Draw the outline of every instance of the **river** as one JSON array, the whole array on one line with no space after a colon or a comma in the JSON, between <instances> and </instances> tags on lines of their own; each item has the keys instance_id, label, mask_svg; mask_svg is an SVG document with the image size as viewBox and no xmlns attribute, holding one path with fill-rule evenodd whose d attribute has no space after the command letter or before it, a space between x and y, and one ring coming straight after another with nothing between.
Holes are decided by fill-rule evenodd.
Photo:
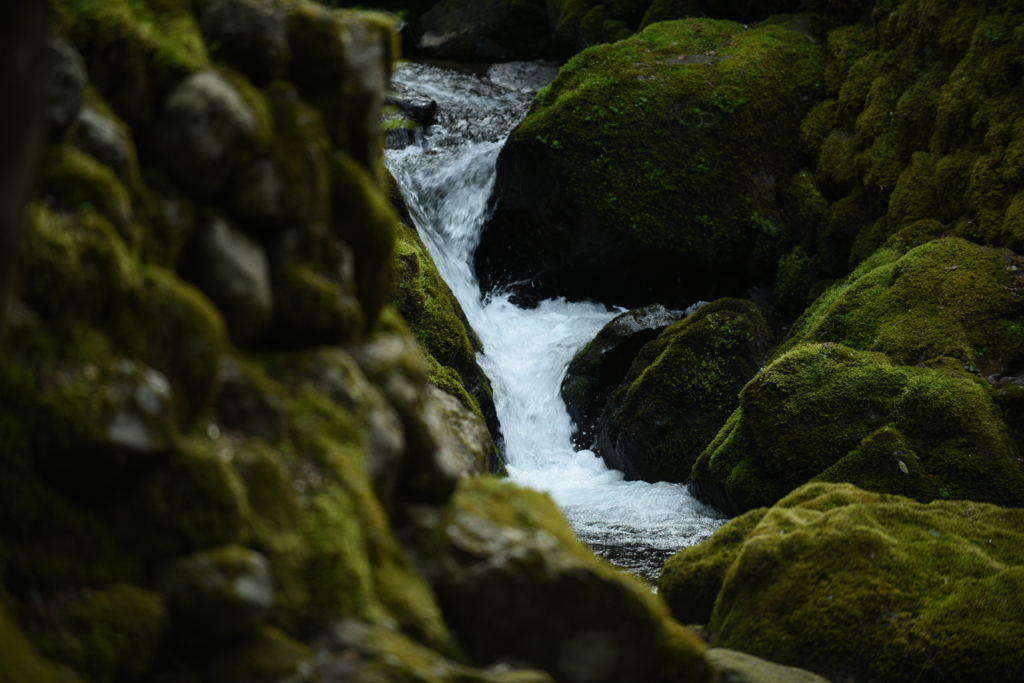
<instances>
[{"instance_id":1,"label":"river","mask_svg":"<svg viewBox=\"0 0 1024 683\"><path fill-rule=\"evenodd\" d=\"M522 309L509 302L508 293L493 292L482 295L472 268L472 256L488 214L497 156L510 131L524 117L531 98L558 72L551 64L521 62L482 66L408 63L398 68L393 81L402 96L430 98L438 103L437 122L416 133L413 144L386 152L386 162L401 187L417 230L483 343L485 352L477 358L492 382L497 412L502 426L508 473L516 483L550 493L581 538L602 557L655 583L664 560L679 549L705 539L725 521L725 517L694 499L682 485L625 481L621 472L610 470L590 451L575 451L571 440L572 424L558 390L571 357L619 312L595 303L546 300L534 309Z\"/></svg>"}]
</instances>

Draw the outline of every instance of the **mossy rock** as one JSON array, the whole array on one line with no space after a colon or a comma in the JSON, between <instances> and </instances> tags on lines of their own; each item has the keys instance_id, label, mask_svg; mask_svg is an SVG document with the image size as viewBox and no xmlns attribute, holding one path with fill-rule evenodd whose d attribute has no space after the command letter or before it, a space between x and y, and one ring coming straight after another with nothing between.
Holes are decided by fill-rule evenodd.
<instances>
[{"instance_id":1,"label":"mossy rock","mask_svg":"<svg viewBox=\"0 0 1024 683\"><path fill-rule=\"evenodd\" d=\"M285 681L296 683L315 683L320 680L316 673L316 660L310 647L293 639L275 627L264 626L256 637L220 653L205 665L203 675L205 680L220 681L227 683L281 683Z\"/></svg>"},{"instance_id":2,"label":"mossy rock","mask_svg":"<svg viewBox=\"0 0 1024 683\"><path fill-rule=\"evenodd\" d=\"M301 99L296 88L285 81L277 81L263 90L273 122L273 134L268 154L257 159L243 168L231 179L229 212L246 230L259 234L273 233L293 225L317 224L329 226L331 218L331 158L333 146L319 111Z\"/></svg>"},{"instance_id":3,"label":"mossy rock","mask_svg":"<svg viewBox=\"0 0 1024 683\"><path fill-rule=\"evenodd\" d=\"M103 505L101 515L120 547L143 561L147 567L156 567L169 558L219 546L246 542L247 525L251 510L243 481L227 461L219 444L205 435L196 435L181 440L179 447L165 466L124 490Z\"/></svg>"},{"instance_id":4,"label":"mossy rock","mask_svg":"<svg viewBox=\"0 0 1024 683\"><path fill-rule=\"evenodd\" d=\"M418 51L427 56L459 60L484 61L537 59L552 56L554 45L552 33L548 25L548 14L544 0L442 0L422 15L419 22L420 36L417 42Z\"/></svg>"},{"instance_id":5,"label":"mossy rock","mask_svg":"<svg viewBox=\"0 0 1024 683\"><path fill-rule=\"evenodd\" d=\"M528 299L562 295L630 306L658 301L681 308L694 299L742 293L757 279L772 274L789 231L780 213L782 187L802 165L800 151L791 144L798 135L798 121L823 93L822 50L797 31L766 23L746 31L740 24L701 18L655 24L627 40L586 50L563 67L555 81L537 96L526 119L513 133L498 158L495 194L498 205L482 236L474 262L484 288L528 280Z\"/></svg>"},{"instance_id":6,"label":"mossy rock","mask_svg":"<svg viewBox=\"0 0 1024 683\"><path fill-rule=\"evenodd\" d=\"M595 452L612 468L622 470L629 480L686 482L697 458L713 439L738 404L740 390L754 377L770 350L772 334L762 315L750 301L722 299L702 306L695 312L670 326L641 349L621 384L611 395L598 422L598 434Z\"/></svg>"},{"instance_id":7,"label":"mossy rock","mask_svg":"<svg viewBox=\"0 0 1024 683\"><path fill-rule=\"evenodd\" d=\"M104 590L90 589L71 589L55 594L43 605L27 610L27 634L41 653L80 672L89 681L96 683L132 682L140 679L153 659L166 626L165 609L160 595L122 582Z\"/></svg>"},{"instance_id":8,"label":"mossy rock","mask_svg":"<svg viewBox=\"0 0 1024 683\"><path fill-rule=\"evenodd\" d=\"M698 16L705 16L717 19L727 19L747 23L757 22L765 19L772 15L800 11L802 3L791 0L772 0L768 2L749 0L654 0L643 17L642 28L657 22L674 20Z\"/></svg>"},{"instance_id":9,"label":"mossy rock","mask_svg":"<svg viewBox=\"0 0 1024 683\"><path fill-rule=\"evenodd\" d=\"M351 158L336 156L333 165L333 202L335 215L333 227L336 235L351 247L355 258L355 279L356 293L366 318L366 329L372 329L382 309L390 298L393 286L392 258L398 221L394 210L383 191L380 183L371 173Z\"/></svg>"},{"instance_id":10,"label":"mossy rock","mask_svg":"<svg viewBox=\"0 0 1024 683\"><path fill-rule=\"evenodd\" d=\"M11 683L57 683L64 680L62 676L53 665L38 654L24 634L7 612L3 605L0 605L0 678Z\"/></svg>"},{"instance_id":11,"label":"mossy rock","mask_svg":"<svg viewBox=\"0 0 1024 683\"><path fill-rule=\"evenodd\" d=\"M821 295L793 327L779 354L806 342L836 342L858 350L883 352L897 364L920 365L949 358L960 362L969 371L990 379L1020 374L1024 365L1024 303L1015 291L1021 257L1009 251L979 247L958 238L934 238L944 230L934 222L920 222L891 237L884 246L845 279Z\"/></svg>"},{"instance_id":12,"label":"mossy rock","mask_svg":"<svg viewBox=\"0 0 1024 683\"><path fill-rule=\"evenodd\" d=\"M159 268L147 267L142 270L139 284L132 292L130 304L113 336L123 348L166 375L175 392L182 429L187 431L201 413L208 409L215 395L220 358L226 348L227 335L223 317L213 304L198 290L177 278L172 272Z\"/></svg>"},{"instance_id":13,"label":"mossy rock","mask_svg":"<svg viewBox=\"0 0 1024 683\"><path fill-rule=\"evenodd\" d=\"M81 321L100 322L113 320L117 311L125 305L128 291L135 285L138 278L138 269L127 246L107 219L92 211L71 214L52 210L41 203L34 203L29 208L26 234L21 250L25 271L22 295L28 305L63 332L68 326Z\"/></svg>"},{"instance_id":14,"label":"mossy rock","mask_svg":"<svg viewBox=\"0 0 1024 683\"><path fill-rule=\"evenodd\" d=\"M597 559L580 543L549 496L493 479L484 477L462 480L455 497L439 519L425 513L420 518L419 552L427 575L435 585L446 618L473 662L514 661L547 671L559 681L709 681L713 675L700 642L667 616L664 604L637 578L622 573Z\"/></svg>"},{"instance_id":15,"label":"mossy rock","mask_svg":"<svg viewBox=\"0 0 1024 683\"><path fill-rule=\"evenodd\" d=\"M477 362L476 353L483 350L482 344L470 325L460 304L439 273L433 260L415 229L399 223L393 264L396 286L393 304L419 342L430 364L430 379L436 386L460 398L465 406L485 420L495 442L500 441L501 433L489 379Z\"/></svg>"},{"instance_id":16,"label":"mossy rock","mask_svg":"<svg viewBox=\"0 0 1024 683\"><path fill-rule=\"evenodd\" d=\"M567 367L560 391L574 425L573 441L578 449L589 449L594 446L597 436L597 422L612 391L619 387L637 356L645 344L654 340L665 328L679 320L681 313L668 310L658 304L631 310L617 316L604 326L593 339L577 352Z\"/></svg>"},{"instance_id":17,"label":"mossy rock","mask_svg":"<svg viewBox=\"0 0 1024 683\"><path fill-rule=\"evenodd\" d=\"M882 680L895 682L963 680L1013 681L1024 664L1016 644L1024 634L1021 624L1022 511L968 501L939 501L926 505L902 497L866 492L848 484L806 484L769 509L753 510L722 528L707 542L684 550L668 561L658 589L679 619L703 616L717 646L742 647L745 652L784 664L805 668L834 680Z\"/></svg>"},{"instance_id":18,"label":"mossy rock","mask_svg":"<svg viewBox=\"0 0 1024 683\"><path fill-rule=\"evenodd\" d=\"M170 0L158 2L134 2L130 0L115 0L111 2L90 2L86 0L60 0L57 5L59 23L83 54L88 67L90 78L122 118L142 132L151 132L160 105L174 86L189 74L209 66L209 56L189 0Z\"/></svg>"},{"instance_id":19,"label":"mossy rock","mask_svg":"<svg viewBox=\"0 0 1024 683\"><path fill-rule=\"evenodd\" d=\"M818 249L832 275L841 276L880 247L889 236L920 220L937 220L948 232L979 243L1024 249L1014 201L1024 185L1018 162L1024 146L1019 68L1019 39L1011 28L1024 21L1024 11L1015 6L969 6L945 1L880 3L824 0L808 4L809 14L820 30L828 30L826 49L828 55L827 78L830 95L837 98L828 118L817 108L804 120L805 139L818 155L816 177L831 206L833 235L819 238ZM851 25L871 11L873 30L863 23ZM834 129L818 143L827 118Z\"/></svg>"},{"instance_id":20,"label":"mossy rock","mask_svg":"<svg viewBox=\"0 0 1024 683\"><path fill-rule=\"evenodd\" d=\"M882 353L855 351L838 343L803 344L778 357L741 391L739 408L694 465L691 489L697 497L733 514L775 502L809 480L844 481L882 492L912 495L925 502L938 498L968 499L1014 506L1024 505L1024 472L1017 461L1016 449L987 385L954 362L926 367L898 366Z\"/></svg>"},{"instance_id":21,"label":"mossy rock","mask_svg":"<svg viewBox=\"0 0 1024 683\"><path fill-rule=\"evenodd\" d=\"M310 266L303 264L289 264L274 272L272 280L273 287L274 313L260 341L273 347L294 350L316 346L341 344L358 338L365 326L366 318L351 284L326 277Z\"/></svg>"},{"instance_id":22,"label":"mossy rock","mask_svg":"<svg viewBox=\"0 0 1024 683\"><path fill-rule=\"evenodd\" d=\"M299 0L286 3L288 39L292 55L288 76L306 99L321 111L329 134L337 147L347 153L366 168L374 168L380 158L379 115L391 74L392 63L398 58L399 48L392 18L367 12L333 10L311 0Z\"/></svg>"}]
</instances>

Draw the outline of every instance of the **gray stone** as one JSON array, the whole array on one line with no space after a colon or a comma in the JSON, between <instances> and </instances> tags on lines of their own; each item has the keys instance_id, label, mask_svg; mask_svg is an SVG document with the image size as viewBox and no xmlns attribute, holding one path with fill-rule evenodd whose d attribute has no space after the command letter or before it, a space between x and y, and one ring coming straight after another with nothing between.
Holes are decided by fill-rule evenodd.
<instances>
[{"instance_id":1,"label":"gray stone","mask_svg":"<svg viewBox=\"0 0 1024 683\"><path fill-rule=\"evenodd\" d=\"M122 129L112 120L87 106L78 113L76 129L73 134L73 141L79 148L119 173L123 172L128 160L129 152L129 143Z\"/></svg>"},{"instance_id":2,"label":"gray stone","mask_svg":"<svg viewBox=\"0 0 1024 683\"><path fill-rule=\"evenodd\" d=\"M253 110L239 91L225 78L215 71L201 71L190 76L175 89L167 100L160 118L158 138L159 163L182 189L198 197L210 197L220 190L230 175L239 169L257 151L259 122Z\"/></svg>"},{"instance_id":3,"label":"gray stone","mask_svg":"<svg viewBox=\"0 0 1024 683\"><path fill-rule=\"evenodd\" d=\"M275 597L269 562L262 554L239 546L227 546L177 559L165 569L161 578L161 586L172 621L173 636L187 647L200 647L241 637L252 637L258 633L274 602Z\"/></svg>"},{"instance_id":4,"label":"gray stone","mask_svg":"<svg viewBox=\"0 0 1024 683\"><path fill-rule=\"evenodd\" d=\"M237 343L245 343L255 338L270 320L273 309L269 263L262 246L222 218L214 216L200 228L194 253L183 273L195 282L223 312L231 338Z\"/></svg>"},{"instance_id":5,"label":"gray stone","mask_svg":"<svg viewBox=\"0 0 1024 683\"><path fill-rule=\"evenodd\" d=\"M263 84L283 75L290 53L287 35L286 16L279 0L201 0L199 11L200 27L206 43L210 45L213 56L234 67L258 84Z\"/></svg>"},{"instance_id":6,"label":"gray stone","mask_svg":"<svg viewBox=\"0 0 1024 683\"><path fill-rule=\"evenodd\" d=\"M781 665L738 651L722 648L713 648L708 651L708 657L720 672L719 683L830 683L827 679L805 670Z\"/></svg>"},{"instance_id":7,"label":"gray stone","mask_svg":"<svg viewBox=\"0 0 1024 683\"><path fill-rule=\"evenodd\" d=\"M45 90L45 101L46 117L50 125L52 137L60 137L76 119L82 106L88 81L88 75L84 60L73 44L61 37L51 37L48 41L51 59L50 79Z\"/></svg>"},{"instance_id":8,"label":"gray stone","mask_svg":"<svg viewBox=\"0 0 1024 683\"><path fill-rule=\"evenodd\" d=\"M494 455L495 447L487 426L481 418L466 408L458 398L433 385L428 385L427 389L428 397L437 407L455 438L456 450L462 462L461 467L463 475L485 474L490 471L490 463Z\"/></svg>"}]
</instances>

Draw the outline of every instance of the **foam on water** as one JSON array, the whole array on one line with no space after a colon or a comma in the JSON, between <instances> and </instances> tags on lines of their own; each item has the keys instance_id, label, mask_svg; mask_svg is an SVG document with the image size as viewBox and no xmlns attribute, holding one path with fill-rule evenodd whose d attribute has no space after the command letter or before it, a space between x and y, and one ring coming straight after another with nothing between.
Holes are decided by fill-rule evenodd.
<instances>
[{"instance_id":1,"label":"foam on water","mask_svg":"<svg viewBox=\"0 0 1024 683\"><path fill-rule=\"evenodd\" d=\"M418 231L486 349L477 359L490 378L503 433L509 474L517 483L549 492L566 514L579 536L604 557L654 580L666 556L705 538L725 521L721 515L692 498L681 484L626 482L621 472L610 470L591 451L576 451L571 441L572 425L559 391L568 361L617 313L599 304L547 300L531 311L510 304L507 294L492 294L482 298L472 267L472 255L487 217L497 155L511 128L523 117L532 95L554 75L549 65L533 63L500 64L478 73L462 73L426 65L408 65L399 69L394 79L405 88L437 100L440 118L415 145L387 153L387 163L402 188Z\"/></svg>"}]
</instances>

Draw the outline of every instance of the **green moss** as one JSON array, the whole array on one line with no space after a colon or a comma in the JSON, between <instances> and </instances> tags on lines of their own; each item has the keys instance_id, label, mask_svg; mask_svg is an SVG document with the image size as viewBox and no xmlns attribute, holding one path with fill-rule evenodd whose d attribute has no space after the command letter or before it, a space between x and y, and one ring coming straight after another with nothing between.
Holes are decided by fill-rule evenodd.
<instances>
[{"instance_id":1,"label":"green moss","mask_svg":"<svg viewBox=\"0 0 1024 683\"><path fill-rule=\"evenodd\" d=\"M243 481L228 462L230 450L205 435L195 435L181 440L178 450L171 455L166 465L112 499L102 510L102 516L121 548L144 561L148 567L156 567L169 558L224 545L247 543L251 511Z\"/></svg>"},{"instance_id":2,"label":"green moss","mask_svg":"<svg viewBox=\"0 0 1024 683\"><path fill-rule=\"evenodd\" d=\"M579 541L550 497L487 476L461 479L457 491L441 520L421 539L426 551L442 563L431 573L447 619L472 658L483 661L513 658L545 670L560 680L650 680L707 681L713 674L704 657L702 644L668 617L667 607L640 581L599 560Z\"/></svg>"},{"instance_id":3,"label":"green moss","mask_svg":"<svg viewBox=\"0 0 1024 683\"><path fill-rule=\"evenodd\" d=\"M483 419L482 402L493 403L489 381L477 364L476 352L482 349L482 345L470 326L460 305L438 271L433 260L415 229L399 224L393 266L397 284L393 303L419 342L430 367L430 382L459 398L465 406Z\"/></svg>"},{"instance_id":4,"label":"green moss","mask_svg":"<svg viewBox=\"0 0 1024 683\"><path fill-rule=\"evenodd\" d=\"M73 668L88 683L113 683L117 681L131 682L139 679L146 670L156 650L165 627L166 618L161 596L129 584L118 584L107 590L73 590L57 594L41 609L32 611L28 629L29 636L41 653Z\"/></svg>"},{"instance_id":5,"label":"green moss","mask_svg":"<svg viewBox=\"0 0 1024 683\"><path fill-rule=\"evenodd\" d=\"M682 624L707 624L711 619L715 602L729 569L742 550L742 544L768 512L767 508L759 508L740 515L718 529L709 539L673 556L666 561L658 581L658 592L668 605L674 618Z\"/></svg>"},{"instance_id":6,"label":"green moss","mask_svg":"<svg viewBox=\"0 0 1024 683\"><path fill-rule=\"evenodd\" d=\"M11 618L2 604L0 604L0 678L11 683L57 683L61 678L53 666L40 657L18 626Z\"/></svg>"},{"instance_id":7,"label":"green moss","mask_svg":"<svg viewBox=\"0 0 1024 683\"><path fill-rule=\"evenodd\" d=\"M810 249L814 244L818 227L828 207L828 203L820 191L812 173L805 169L797 173L784 190L783 209L787 217L786 223L793 241L805 249Z\"/></svg>"},{"instance_id":8,"label":"green moss","mask_svg":"<svg viewBox=\"0 0 1024 683\"><path fill-rule=\"evenodd\" d=\"M132 300L114 336L125 350L166 375L175 391L183 431L187 431L201 413L209 408L216 388L220 357L228 343L223 317L213 304L196 288L180 280L171 272L161 268L147 267L142 271L141 282L132 293Z\"/></svg>"},{"instance_id":9,"label":"green moss","mask_svg":"<svg viewBox=\"0 0 1024 683\"><path fill-rule=\"evenodd\" d=\"M354 416L323 394L307 388L290 410L294 420L293 437L297 454L315 467L302 479L308 505L304 533L310 552L305 574L309 587L310 602L306 610L307 627L345 616L381 622L392 619L408 633L435 648L446 649L450 647L448 634L429 588L414 570L404 550L391 533L387 517L371 486L365 464L365 434Z\"/></svg>"},{"instance_id":10,"label":"green moss","mask_svg":"<svg viewBox=\"0 0 1024 683\"><path fill-rule=\"evenodd\" d=\"M189 0L164 0L148 2L133 0L58 0L57 6L60 23L83 53L90 68L90 78L122 117L134 125L151 126L155 112L174 85L188 74L209 67L209 57Z\"/></svg>"},{"instance_id":11,"label":"green moss","mask_svg":"<svg viewBox=\"0 0 1024 683\"><path fill-rule=\"evenodd\" d=\"M351 287L327 278L308 265L302 264L287 265L275 273L273 280L274 312L272 320L263 336L271 345L289 349L298 349L319 345L331 345L351 341L358 337L365 327L366 317Z\"/></svg>"},{"instance_id":12,"label":"green moss","mask_svg":"<svg viewBox=\"0 0 1024 683\"><path fill-rule=\"evenodd\" d=\"M782 310L792 314L800 314L819 295L823 276L819 260L798 245L794 250L780 259L775 279L775 300Z\"/></svg>"},{"instance_id":13,"label":"green moss","mask_svg":"<svg viewBox=\"0 0 1024 683\"><path fill-rule=\"evenodd\" d=\"M699 495L736 511L773 503L819 474L830 480L845 475L857 486L876 487L883 492L912 491L926 500L939 496L1016 505L1024 503L1024 474L1017 463L1012 442L986 384L964 372L955 364L916 368L894 365L884 354L857 352L838 343L800 345L777 358L740 393L740 409L694 466L693 484ZM905 446L879 450L885 439ZM894 431L871 434L885 427Z\"/></svg>"},{"instance_id":14,"label":"green moss","mask_svg":"<svg viewBox=\"0 0 1024 683\"><path fill-rule=\"evenodd\" d=\"M226 683L269 683L307 675L315 666L313 652L308 646L289 637L283 632L270 626L263 626L258 636L222 653L207 665L205 673L209 680L217 680Z\"/></svg>"},{"instance_id":15,"label":"green moss","mask_svg":"<svg viewBox=\"0 0 1024 683\"><path fill-rule=\"evenodd\" d=\"M571 186L573 196L607 228L650 245L720 263L754 251L759 230L749 221L752 214L772 215L774 194L764 185L764 177L791 176L798 155L788 141L796 136L796 125L821 91L822 69L819 49L798 32L770 25L748 30L733 22L693 19L655 24L628 40L587 50L570 61L511 138L510 145L550 161ZM629 182L620 174L629 168Z\"/></svg>"},{"instance_id":16,"label":"green moss","mask_svg":"<svg viewBox=\"0 0 1024 683\"><path fill-rule=\"evenodd\" d=\"M29 209L27 229L21 252L25 270L22 296L28 305L63 329L77 322L109 320L118 308L124 305L127 291L134 286L138 277L137 268L127 248L110 223L96 213L70 214L54 211L36 202Z\"/></svg>"},{"instance_id":17,"label":"green moss","mask_svg":"<svg viewBox=\"0 0 1024 683\"><path fill-rule=\"evenodd\" d=\"M891 239L885 248L815 303L794 327L779 353L809 341L842 343L855 349L883 352L896 362L910 365L944 357L960 360L969 370L987 376L1019 367L1022 362L1020 346L1024 328L1017 296L1008 290L1014 275L1006 269L1015 263L1013 254L978 247L955 237L930 241L942 227L926 223L911 226Z\"/></svg>"},{"instance_id":18,"label":"green moss","mask_svg":"<svg viewBox=\"0 0 1024 683\"><path fill-rule=\"evenodd\" d=\"M864 492L849 485L811 484L798 490L770 510L752 512L743 520L757 523L748 529L739 528L739 521L725 527L707 545L685 549L669 565L684 568L688 559L718 567L727 565L708 628L719 647L744 647L746 652L785 664L803 667L834 680L940 681L977 679L1012 682L1022 662L1016 644L1024 634L1019 620L1024 540L1020 537L1021 511L966 501L919 504L905 498ZM677 576L675 592L685 615L689 585L696 600L705 600L709 590L697 573Z\"/></svg>"},{"instance_id":19,"label":"green moss","mask_svg":"<svg viewBox=\"0 0 1024 683\"><path fill-rule=\"evenodd\" d=\"M84 214L96 212L116 228L121 237L132 248L137 247L140 239L140 227L136 224L129 193L113 170L71 145L65 144L52 151L42 172L41 182L43 192L51 197L55 205L68 211Z\"/></svg>"},{"instance_id":20,"label":"green moss","mask_svg":"<svg viewBox=\"0 0 1024 683\"><path fill-rule=\"evenodd\" d=\"M829 133L821 144L815 175L815 179L826 196L833 201L842 197L852 190L857 181L857 171L853 135L845 129L837 128Z\"/></svg>"},{"instance_id":21,"label":"green moss","mask_svg":"<svg viewBox=\"0 0 1024 683\"><path fill-rule=\"evenodd\" d=\"M836 125L836 116L838 108L837 100L830 99L817 104L808 112L801 124L800 133L801 139L807 151L815 156L818 155L827 137Z\"/></svg>"},{"instance_id":22,"label":"green moss","mask_svg":"<svg viewBox=\"0 0 1024 683\"><path fill-rule=\"evenodd\" d=\"M850 195L841 199L830 206L823 216L818 228L815 239L822 267L826 274L833 276L839 276L849 271L852 251L858 236L865 224L870 224L863 200L863 192L856 191Z\"/></svg>"},{"instance_id":23,"label":"green moss","mask_svg":"<svg viewBox=\"0 0 1024 683\"><path fill-rule=\"evenodd\" d=\"M762 316L751 302L737 299L720 299L673 324L643 348L626 375L620 388L612 394L602 416L597 451L611 466L624 471L629 478L651 481L686 481L696 459L712 439L737 405L739 391L755 374L769 351L772 336Z\"/></svg>"},{"instance_id":24,"label":"green moss","mask_svg":"<svg viewBox=\"0 0 1024 683\"><path fill-rule=\"evenodd\" d=\"M334 227L336 234L350 245L355 253L356 267L356 292L365 314L367 328L372 327L385 303L390 299L393 285L391 263L398 221L393 208L370 173L352 158L336 156L333 169L334 183L333 199L335 211Z\"/></svg>"},{"instance_id":25,"label":"green moss","mask_svg":"<svg viewBox=\"0 0 1024 683\"><path fill-rule=\"evenodd\" d=\"M852 66L875 47L874 35L866 26L859 24L837 27L827 34L827 46L828 60L826 70L826 77L829 93L833 95L837 95L848 75Z\"/></svg>"}]
</instances>

